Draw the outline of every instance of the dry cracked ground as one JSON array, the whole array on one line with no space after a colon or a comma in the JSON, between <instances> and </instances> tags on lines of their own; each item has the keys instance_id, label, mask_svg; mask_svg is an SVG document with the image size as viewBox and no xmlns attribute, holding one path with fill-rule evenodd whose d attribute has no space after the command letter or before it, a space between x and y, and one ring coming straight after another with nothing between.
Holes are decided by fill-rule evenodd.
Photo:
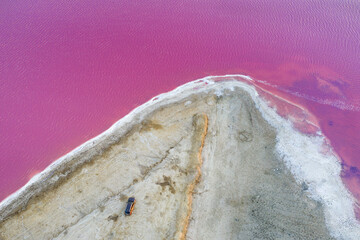
<instances>
[{"instance_id":1,"label":"dry cracked ground","mask_svg":"<svg viewBox=\"0 0 360 240\"><path fill-rule=\"evenodd\" d=\"M79 154L78 158L90 158L84 163L71 170L62 169L58 174L63 177L36 196L31 198L23 208L8 214L0 219L0 240L28 239L197 239L331 239L326 228L322 205L308 197L306 184L298 185L292 176L274 152L276 133L262 117L247 94L240 89L218 96L213 93L192 95L185 100L157 109L126 133L121 135L113 134L111 143L93 149L98 153L93 155ZM133 214L129 216L124 215L127 198L133 195L137 201Z\"/></svg>"}]
</instances>

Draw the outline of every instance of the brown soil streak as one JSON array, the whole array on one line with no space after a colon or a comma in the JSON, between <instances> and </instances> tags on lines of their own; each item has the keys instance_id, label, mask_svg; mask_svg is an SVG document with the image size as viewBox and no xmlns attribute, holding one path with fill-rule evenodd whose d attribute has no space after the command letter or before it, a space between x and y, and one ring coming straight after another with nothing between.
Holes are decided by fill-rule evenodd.
<instances>
[{"instance_id":1,"label":"brown soil streak","mask_svg":"<svg viewBox=\"0 0 360 240\"><path fill-rule=\"evenodd\" d=\"M202 159L202 151L204 144L205 138L207 134L208 126L208 118L206 114L204 114L204 120L205 120L203 132L201 138L201 145L198 151L198 157L197 155L198 162L197 169L197 173L195 177L193 182L189 185L186 193L188 198L187 201L188 210L183 224L183 228L179 238L180 240L184 240L186 238L187 230L192 209L193 191L196 185L199 181L201 176L201 167L203 162Z\"/></svg>"}]
</instances>

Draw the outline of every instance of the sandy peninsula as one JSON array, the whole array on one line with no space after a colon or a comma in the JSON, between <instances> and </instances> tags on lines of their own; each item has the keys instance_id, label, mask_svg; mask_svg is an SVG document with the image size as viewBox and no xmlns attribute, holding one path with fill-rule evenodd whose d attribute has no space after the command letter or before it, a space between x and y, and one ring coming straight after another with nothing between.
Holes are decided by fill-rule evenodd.
<instances>
[{"instance_id":1,"label":"sandy peninsula","mask_svg":"<svg viewBox=\"0 0 360 240\"><path fill-rule=\"evenodd\" d=\"M336 218L327 204L338 200L324 199L320 192L317 196L317 182L311 178L303 179L296 176L283 155L279 153L279 130L268 122L249 92L236 84L219 83L201 84L201 90L194 84L153 99L121 120L110 129L96 138L89 141L51 165L23 188L0 205L0 239L197 239L353 239L360 231L348 206L352 203L347 191L339 201L349 214L339 221L347 221L338 231L333 228ZM137 200L132 216L124 216L127 198L132 196ZM341 229L350 229L347 234ZM340 190L344 191L343 186L337 186Z\"/></svg>"}]
</instances>

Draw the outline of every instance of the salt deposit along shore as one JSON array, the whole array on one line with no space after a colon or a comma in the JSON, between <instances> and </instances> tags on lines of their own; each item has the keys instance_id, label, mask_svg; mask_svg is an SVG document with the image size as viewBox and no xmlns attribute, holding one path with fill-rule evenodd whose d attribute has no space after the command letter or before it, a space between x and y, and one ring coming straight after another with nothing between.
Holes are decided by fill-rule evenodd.
<instances>
[{"instance_id":1,"label":"salt deposit along shore","mask_svg":"<svg viewBox=\"0 0 360 240\"><path fill-rule=\"evenodd\" d=\"M0 204L0 239L205 239L360 239L360 228L353 211L354 201L342 183L340 176L341 167L334 154L322 152L323 136L308 136L295 130L290 122L282 118L261 99L254 88L241 80L252 80L239 74L219 77L209 77L186 84L170 92L158 96L133 111L102 134L90 140L52 164L44 171L36 176L25 186ZM126 200L133 195L137 200L133 214L130 218L124 215Z\"/></svg>"}]
</instances>

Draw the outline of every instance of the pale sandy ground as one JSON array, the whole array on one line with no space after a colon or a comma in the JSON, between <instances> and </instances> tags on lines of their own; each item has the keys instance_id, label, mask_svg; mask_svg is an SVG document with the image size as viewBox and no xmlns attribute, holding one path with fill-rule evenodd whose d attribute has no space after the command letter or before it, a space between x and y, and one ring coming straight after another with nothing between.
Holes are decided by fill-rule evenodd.
<instances>
[{"instance_id":1,"label":"pale sandy ground","mask_svg":"<svg viewBox=\"0 0 360 240\"><path fill-rule=\"evenodd\" d=\"M219 97L213 92L194 95L184 100L160 108L150 113L140 123L135 125L127 132L116 131L89 150L75 155L71 164L62 166L52 175L59 177L54 186L49 187L21 207L5 208L0 213L0 239L186 239L332 239L326 227L322 204L309 198L306 183L298 184L275 153L276 132L261 116L248 94L239 89L233 92L227 90L224 95ZM137 201L133 215L129 217L124 216L126 201L129 196L135 196ZM74 161L82 162L79 166L75 166Z\"/></svg>"}]
</instances>

